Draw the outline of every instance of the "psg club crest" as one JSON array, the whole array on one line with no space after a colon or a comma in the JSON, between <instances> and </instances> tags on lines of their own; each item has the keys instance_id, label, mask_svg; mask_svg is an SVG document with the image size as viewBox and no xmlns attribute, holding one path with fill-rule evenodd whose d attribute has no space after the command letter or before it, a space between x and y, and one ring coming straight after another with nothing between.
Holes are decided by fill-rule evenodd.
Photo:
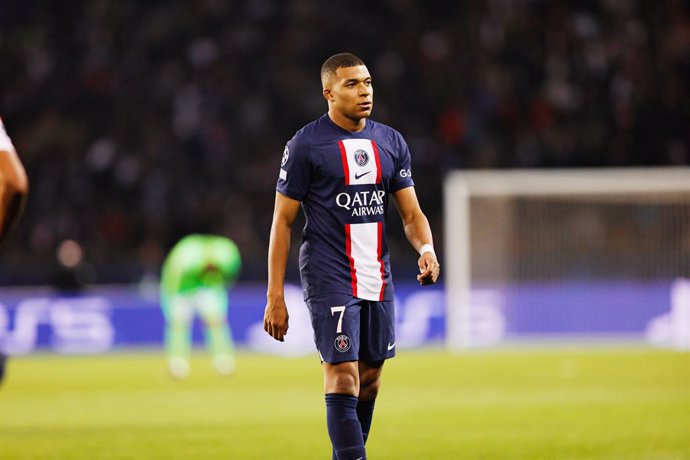
<instances>
[{"instance_id":1,"label":"psg club crest","mask_svg":"<svg viewBox=\"0 0 690 460\"><path fill-rule=\"evenodd\" d=\"M368 154L366 151L361 149L357 149L354 153L354 159L357 165L361 167L365 166L368 163L369 159Z\"/></svg>"},{"instance_id":2,"label":"psg club crest","mask_svg":"<svg viewBox=\"0 0 690 460\"><path fill-rule=\"evenodd\" d=\"M287 144L286 144L282 157L281 163L281 167L285 165L288 160L289 156L289 150Z\"/></svg>"},{"instance_id":3,"label":"psg club crest","mask_svg":"<svg viewBox=\"0 0 690 460\"><path fill-rule=\"evenodd\" d=\"M350 338L346 335L342 334L338 336L337 336L334 342L335 349L339 352L346 352L350 349L351 345Z\"/></svg>"}]
</instances>

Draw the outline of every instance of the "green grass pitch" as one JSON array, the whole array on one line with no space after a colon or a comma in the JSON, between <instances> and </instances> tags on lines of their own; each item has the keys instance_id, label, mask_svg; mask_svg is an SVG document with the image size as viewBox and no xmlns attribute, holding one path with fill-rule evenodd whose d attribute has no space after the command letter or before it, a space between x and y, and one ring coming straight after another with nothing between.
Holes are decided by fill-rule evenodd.
<instances>
[{"instance_id":1,"label":"green grass pitch","mask_svg":"<svg viewBox=\"0 0 690 460\"><path fill-rule=\"evenodd\" d=\"M627 348L527 350L523 349L486 351L454 356L438 350L400 351L398 357L387 363L368 448L369 459L534 459L671 460L690 459L690 354ZM165 375L162 355L156 351L83 357L39 355L11 359L7 380L0 389L0 459L331 459L325 424L321 369L316 357L294 359L239 353L237 374L225 379L212 373L207 355L195 353L191 377L185 381L173 381Z\"/></svg>"}]
</instances>

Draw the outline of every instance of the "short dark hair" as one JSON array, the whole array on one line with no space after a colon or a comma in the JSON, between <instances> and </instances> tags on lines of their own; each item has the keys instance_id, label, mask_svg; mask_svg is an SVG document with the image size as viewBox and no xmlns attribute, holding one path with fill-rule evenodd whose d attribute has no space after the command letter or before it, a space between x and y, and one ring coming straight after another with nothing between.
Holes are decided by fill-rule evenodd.
<instances>
[{"instance_id":1,"label":"short dark hair","mask_svg":"<svg viewBox=\"0 0 690 460\"><path fill-rule=\"evenodd\" d=\"M327 74L335 74L338 68L345 67L353 67L363 65L365 65L361 59L353 54L349 53L339 53L328 58L322 65L320 74L323 82Z\"/></svg>"}]
</instances>

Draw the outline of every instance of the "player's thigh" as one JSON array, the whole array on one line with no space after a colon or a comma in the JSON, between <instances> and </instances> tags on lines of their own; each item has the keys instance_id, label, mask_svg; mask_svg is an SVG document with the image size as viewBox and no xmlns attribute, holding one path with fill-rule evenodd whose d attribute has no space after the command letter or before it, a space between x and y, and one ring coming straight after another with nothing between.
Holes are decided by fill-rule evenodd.
<instances>
[{"instance_id":1,"label":"player's thigh","mask_svg":"<svg viewBox=\"0 0 690 460\"><path fill-rule=\"evenodd\" d=\"M227 315L228 301L227 291L223 288L205 288L197 291L194 295L194 303L199 314L206 324L211 324L224 322Z\"/></svg>"},{"instance_id":2,"label":"player's thigh","mask_svg":"<svg viewBox=\"0 0 690 460\"><path fill-rule=\"evenodd\" d=\"M376 367L377 363L381 363L385 360L395 356L396 339L395 336L395 310L393 301L370 301L363 305L361 311L360 360L369 363L370 367Z\"/></svg>"},{"instance_id":3,"label":"player's thigh","mask_svg":"<svg viewBox=\"0 0 690 460\"><path fill-rule=\"evenodd\" d=\"M172 295L167 303L166 313L165 315L169 323L176 324L185 324L190 323L194 312L194 300L190 295L180 293Z\"/></svg>"},{"instance_id":4,"label":"player's thigh","mask_svg":"<svg viewBox=\"0 0 690 460\"><path fill-rule=\"evenodd\" d=\"M339 303L326 298L310 298L307 302L314 332L314 341L323 362L334 364L350 361L359 361L360 311L362 302L358 299L350 299L345 302Z\"/></svg>"}]
</instances>

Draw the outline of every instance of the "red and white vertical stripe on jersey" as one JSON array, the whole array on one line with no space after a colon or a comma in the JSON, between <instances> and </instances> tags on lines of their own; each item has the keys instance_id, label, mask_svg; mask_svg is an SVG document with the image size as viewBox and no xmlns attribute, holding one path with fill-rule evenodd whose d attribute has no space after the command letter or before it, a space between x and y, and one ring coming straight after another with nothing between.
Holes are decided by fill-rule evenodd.
<instances>
[{"instance_id":1,"label":"red and white vertical stripe on jersey","mask_svg":"<svg viewBox=\"0 0 690 460\"><path fill-rule=\"evenodd\" d=\"M385 279L385 265L382 259L382 249L383 227L383 223L378 221L378 238L377 247L378 251L377 255L380 266L380 274L382 282L381 288L380 290L379 301L383 301L384 292L386 284Z\"/></svg>"},{"instance_id":2,"label":"red and white vertical stripe on jersey","mask_svg":"<svg viewBox=\"0 0 690 460\"><path fill-rule=\"evenodd\" d=\"M344 175L345 185L350 185L350 176L348 163L347 156L347 151L343 141L339 141L338 144L341 155L342 164L343 164Z\"/></svg>"},{"instance_id":3,"label":"red and white vertical stripe on jersey","mask_svg":"<svg viewBox=\"0 0 690 460\"><path fill-rule=\"evenodd\" d=\"M381 172L380 157L378 147L375 141L371 140L373 141L371 141L374 153L375 163L376 161L377 172L376 183L379 184L381 183Z\"/></svg>"},{"instance_id":4,"label":"red and white vertical stripe on jersey","mask_svg":"<svg viewBox=\"0 0 690 460\"><path fill-rule=\"evenodd\" d=\"M346 246L346 253L348 257L350 269L351 283L352 287L353 297L357 297L358 292L357 287L357 273L354 260L352 256L351 233L350 224L345 224Z\"/></svg>"},{"instance_id":5,"label":"red and white vertical stripe on jersey","mask_svg":"<svg viewBox=\"0 0 690 460\"><path fill-rule=\"evenodd\" d=\"M381 184L381 170L379 152L378 147L373 140L365 139L345 139L338 142L344 171L345 185L356 185L377 184Z\"/></svg>"},{"instance_id":6,"label":"red and white vertical stripe on jersey","mask_svg":"<svg viewBox=\"0 0 690 460\"><path fill-rule=\"evenodd\" d=\"M346 249L350 265L350 270L352 281L353 296L366 300L377 301L382 301L385 288L385 267L381 258L382 250L382 222L374 222L372 223L346 224L345 228L346 240Z\"/></svg>"}]
</instances>

